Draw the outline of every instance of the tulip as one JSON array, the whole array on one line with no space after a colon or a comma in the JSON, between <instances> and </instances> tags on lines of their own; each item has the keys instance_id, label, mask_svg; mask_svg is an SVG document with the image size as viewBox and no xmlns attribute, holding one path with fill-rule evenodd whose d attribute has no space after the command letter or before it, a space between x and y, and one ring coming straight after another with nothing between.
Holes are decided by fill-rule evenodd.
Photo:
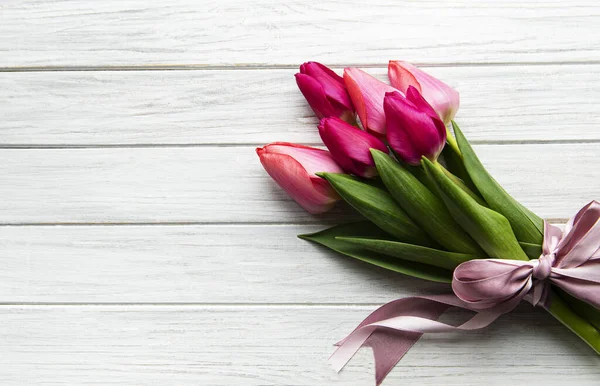
<instances>
[{"instance_id":1,"label":"tulip","mask_svg":"<svg viewBox=\"0 0 600 386\"><path fill-rule=\"evenodd\" d=\"M436 112L426 101L416 88L409 86L405 96L398 92L389 93L385 94L384 106L387 125L387 139L390 146L407 163L413 165L419 165L423 155L435 163L446 142L446 128Z\"/></svg>"},{"instance_id":2,"label":"tulip","mask_svg":"<svg viewBox=\"0 0 600 386\"><path fill-rule=\"evenodd\" d=\"M398 90L378 80L365 72L355 68L346 68L344 71L344 80L353 103L356 108L361 123L364 128L371 133L379 137L384 137L386 129L386 120L383 106L383 102L386 92L393 92Z\"/></svg>"},{"instance_id":3,"label":"tulip","mask_svg":"<svg viewBox=\"0 0 600 386\"><path fill-rule=\"evenodd\" d=\"M419 69L415 66L407 62L401 61L390 61L388 67L388 74L391 84L400 91L406 93L409 86L415 87L433 108L446 125L453 119L459 108L459 93L447 84Z\"/></svg>"},{"instance_id":4,"label":"tulip","mask_svg":"<svg viewBox=\"0 0 600 386\"><path fill-rule=\"evenodd\" d=\"M342 77L341 77L327 67L317 62L306 62L300 66L300 73L295 74L296 81L299 88L314 112L319 118L330 117L337 117L352 123L355 123L354 112L354 107L348 93Z\"/></svg>"},{"instance_id":5,"label":"tulip","mask_svg":"<svg viewBox=\"0 0 600 386\"><path fill-rule=\"evenodd\" d=\"M322 213L332 208L335 202L339 200L339 196L326 180L315 175L319 172L343 173L343 171L334 160L328 151L300 145L283 142L275 142L256 149L258 155L263 166L269 175L302 207L309 212L315 214Z\"/></svg>"},{"instance_id":6,"label":"tulip","mask_svg":"<svg viewBox=\"0 0 600 386\"><path fill-rule=\"evenodd\" d=\"M335 161L347 172L361 177L370 178L377 175L377 170L369 149L376 149L386 153L388 152L386 145L379 139L368 133L337 118L323 118L318 126L320 135Z\"/></svg>"}]
</instances>

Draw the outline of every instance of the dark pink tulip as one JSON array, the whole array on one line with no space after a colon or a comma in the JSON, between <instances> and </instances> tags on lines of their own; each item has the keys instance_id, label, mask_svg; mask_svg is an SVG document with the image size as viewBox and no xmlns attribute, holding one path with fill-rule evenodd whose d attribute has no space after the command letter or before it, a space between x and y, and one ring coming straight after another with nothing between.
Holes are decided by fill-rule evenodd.
<instances>
[{"instance_id":1,"label":"dark pink tulip","mask_svg":"<svg viewBox=\"0 0 600 386\"><path fill-rule=\"evenodd\" d=\"M385 137L386 121L383 106L383 102L386 92L398 91L396 89L382 82L363 71L356 68L346 68L344 71L344 80L353 103L356 109L362 125L368 132L381 138Z\"/></svg>"},{"instance_id":2,"label":"dark pink tulip","mask_svg":"<svg viewBox=\"0 0 600 386\"><path fill-rule=\"evenodd\" d=\"M354 108L345 86L343 79L329 68L317 62L306 62L300 66L300 73L295 74L297 85L318 118L331 117L337 117L350 122L354 122Z\"/></svg>"},{"instance_id":3,"label":"dark pink tulip","mask_svg":"<svg viewBox=\"0 0 600 386\"><path fill-rule=\"evenodd\" d=\"M321 120L319 127L319 131L321 138L335 160L346 172L367 178L373 177L377 175L377 171L369 149L373 148L388 153L386 145L380 140L368 133L337 118L326 118Z\"/></svg>"},{"instance_id":4,"label":"dark pink tulip","mask_svg":"<svg viewBox=\"0 0 600 386\"><path fill-rule=\"evenodd\" d=\"M391 84L400 91L406 93L409 86L415 87L439 115L443 122L447 124L453 119L459 107L460 102L459 93L447 84L423 71L408 62L400 61L389 61L388 74Z\"/></svg>"},{"instance_id":5,"label":"dark pink tulip","mask_svg":"<svg viewBox=\"0 0 600 386\"><path fill-rule=\"evenodd\" d=\"M269 175L302 207L309 212L315 214L322 213L332 208L335 202L339 200L339 196L327 181L314 174L320 172L343 173L343 171L334 160L328 151L285 142L275 142L256 149L258 155L263 166Z\"/></svg>"},{"instance_id":6,"label":"dark pink tulip","mask_svg":"<svg viewBox=\"0 0 600 386\"><path fill-rule=\"evenodd\" d=\"M434 110L414 87L409 86L405 98L400 92L386 93L384 103L387 126L387 139L390 146L406 162L412 165L419 165L422 155L435 162L444 146L446 139L446 127Z\"/></svg>"}]
</instances>

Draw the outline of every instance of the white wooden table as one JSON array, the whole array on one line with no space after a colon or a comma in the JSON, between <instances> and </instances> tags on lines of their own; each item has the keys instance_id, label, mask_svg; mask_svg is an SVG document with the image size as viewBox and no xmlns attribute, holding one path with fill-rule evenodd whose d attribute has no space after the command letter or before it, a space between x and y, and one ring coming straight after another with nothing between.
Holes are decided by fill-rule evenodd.
<instances>
[{"instance_id":1,"label":"white wooden table","mask_svg":"<svg viewBox=\"0 0 600 386\"><path fill-rule=\"evenodd\" d=\"M318 145L316 121L297 89L292 75L301 61L317 60L337 68L356 64L384 78L387 59L405 59L420 64L461 91L462 105L457 119L491 172L518 199L545 218L561 224L588 200L600 198L600 4L596 1L438 1L378 0L367 6L357 1L122 0L0 1L0 384L243 385L373 385L373 362L365 349L338 375L325 363L333 344L378 305L401 296L439 292L445 287L395 275L336 255L295 238L296 234L321 228L344 217L343 211L321 218L307 215L272 183L259 164L253 148L276 139ZM430 336L419 342L387 379L385 385L503 385L507 384L600 385L600 358L544 312L523 307L481 332Z\"/></svg>"}]
</instances>

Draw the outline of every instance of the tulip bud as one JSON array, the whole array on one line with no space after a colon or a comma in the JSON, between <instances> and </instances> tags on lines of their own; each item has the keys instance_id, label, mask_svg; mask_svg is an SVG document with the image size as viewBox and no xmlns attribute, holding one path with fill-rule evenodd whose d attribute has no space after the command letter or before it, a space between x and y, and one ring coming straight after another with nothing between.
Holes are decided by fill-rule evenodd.
<instances>
[{"instance_id":1,"label":"tulip bud","mask_svg":"<svg viewBox=\"0 0 600 386\"><path fill-rule=\"evenodd\" d=\"M388 152L386 145L379 139L368 133L337 118L323 118L318 127L321 138L335 160L346 172L362 177L369 178L376 176L377 172L374 161L370 153L370 149L376 149L386 153Z\"/></svg>"},{"instance_id":2,"label":"tulip bud","mask_svg":"<svg viewBox=\"0 0 600 386\"><path fill-rule=\"evenodd\" d=\"M275 142L256 149L258 155L263 166L269 175L301 206L310 213L316 214L325 212L333 207L339 196L326 180L319 177L315 174L320 172L343 173L343 171L334 160L328 151L284 142Z\"/></svg>"},{"instance_id":3,"label":"tulip bud","mask_svg":"<svg viewBox=\"0 0 600 386\"><path fill-rule=\"evenodd\" d=\"M393 92L398 90L380 81L368 74L356 68L346 68L344 71L344 80L353 103L356 109L362 125L368 132L381 138L385 136L386 126L386 121L383 106L383 102L386 92Z\"/></svg>"},{"instance_id":4,"label":"tulip bud","mask_svg":"<svg viewBox=\"0 0 600 386\"><path fill-rule=\"evenodd\" d=\"M422 157L426 157L432 161L436 160L443 148L446 140L446 127L434 110L414 87L409 86L405 97L398 92L389 93L385 94L384 106L387 125L387 139L390 146L406 162L412 165L419 165Z\"/></svg>"},{"instance_id":5,"label":"tulip bud","mask_svg":"<svg viewBox=\"0 0 600 386\"><path fill-rule=\"evenodd\" d=\"M317 62L306 62L300 66L300 73L295 74L297 85L318 118L331 117L337 117L352 123L355 123L354 112L354 107L349 96L344 83L343 78L327 67Z\"/></svg>"},{"instance_id":6,"label":"tulip bud","mask_svg":"<svg viewBox=\"0 0 600 386\"><path fill-rule=\"evenodd\" d=\"M388 76L392 85L402 92L406 93L409 86L415 87L424 98L434 109L445 124L448 124L454 117L458 110L460 100L459 93L447 84L419 69L415 66L407 62L401 61L390 61L388 67Z\"/></svg>"}]
</instances>

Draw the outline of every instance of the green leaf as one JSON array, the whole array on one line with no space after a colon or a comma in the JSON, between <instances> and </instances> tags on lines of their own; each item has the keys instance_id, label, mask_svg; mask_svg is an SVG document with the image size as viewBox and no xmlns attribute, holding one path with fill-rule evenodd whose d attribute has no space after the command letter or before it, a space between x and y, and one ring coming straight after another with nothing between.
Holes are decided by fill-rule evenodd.
<instances>
[{"instance_id":1,"label":"green leaf","mask_svg":"<svg viewBox=\"0 0 600 386\"><path fill-rule=\"evenodd\" d=\"M435 188L432 182L428 177L424 169L419 165L417 166L411 165L403 161L399 155L391 148L391 152L396 160L401 166L407 170L424 185L432 192Z\"/></svg>"},{"instance_id":2,"label":"green leaf","mask_svg":"<svg viewBox=\"0 0 600 386\"><path fill-rule=\"evenodd\" d=\"M326 179L340 195L341 197L365 217L379 227L401 241L410 242L408 243L430 246L437 246L427 235L397 204L389 193L382 188L378 186L373 182L368 183L355 177L344 174L322 173L316 174Z\"/></svg>"},{"instance_id":3,"label":"green leaf","mask_svg":"<svg viewBox=\"0 0 600 386\"><path fill-rule=\"evenodd\" d=\"M340 237L355 237L381 239L390 241L394 241L396 240L387 233L369 221L363 220L334 226L325 230L309 234L298 235L298 237L304 239L311 238L311 240L318 235L326 236L331 238Z\"/></svg>"},{"instance_id":4,"label":"green leaf","mask_svg":"<svg viewBox=\"0 0 600 386\"><path fill-rule=\"evenodd\" d=\"M487 206L486 202L476 193L468 187L462 179L456 176L449 171L438 163L442 172L444 172L446 176L450 179L460 188L472 197L475 201L481 205Z\"/></svg>"},{"instance_id":5,"label":"green leaf","mask_svg":"<svg viewBox=\"0 0 600 386\"><path fill-rule=\"evenodd\" d=\"M378 230L372 223L364 221L364 222L353 223L336 226L313 234L299 235L300 238L317 243L342 254L380 267L389 270L411 276L436 282L450 283L452 279L452 272L448 270L424 264L398 259L373 252L356 245L338 239L338 237L360 237L362 238L387 236L382 230Z\"/></svg>"},{"instance_id":6,"label":"green leaf","mask_svg":"<svg viewBox=\"0 0 600 386\"><path fill-rule=\"evenodd\" d=\"M370 149L380 176L388 190L401 208L433 239L446 248L451 251L483 256L485 254L478 245L456 222L445 207L444 203L423 184L408 170L395 161L388 155L378 150Z\"/></svg>"},{"instance_id":7,"label":"green leaf","mask_svg":"<svg viewBox=\"0 0 600 386\"><path fill-rule=\"evenodd\" d=\"M463 162L462 155L456 152L456 150L451 146L445 146L442 152L442 156L445 163L447 169L452 173L462 180L469 189L475 193L478 194L477 190L468 173L465 167ZM448 135L452 135L449 132Z\"/></svg>"},{"instance_id":8,"label":"green leaf","mask_svg":"<svg viewBox=\"0 0 600 386\"><path fill-rule=\"evenodd\" d=\"M570 307L561 297L557 295L555 291L551 291L550 296L552 300L551 300L548 312L582 339L600 355L600 331L591 323L583 318Z\"/></svg>"},{"instance_id":9,"label":"green leaf","mask_svg":"<svg viewBox=\"0 0 600 386\"><path fill-rule=\"evenodd\" d=\"M554 287L558 295L571 306L571 307L578 315L582 317L590 323L597 329L600 329L600 310L589 304L572 296L565 291L557 287Z\"/></svg>"},{"instance_id":10,"label":"green leaf","mask_svg":"<svg viewBox=\"0 0 600 386\"><path fill-rule=\"evenodd\" d=\"M535 259L539 258L542 252L542 246L537 244L533 244L529 243L519 242L520 246L530 259Z\"/></svg>"},{"instance_id":11,"label":"green leaf","mask_svg":"<svg viewBox=\"0 0 600 386\"><path fill-rule=\"evenodd\" d=\"M401 259L434 266L450 270L454 270L458 265L464 262L475 259L480 258L469 254L448 252L416 245L413 245L395 241L374 239L370 238L342 237L335 237L337 239L377 253Z\"/></svg>"},{"instance_id":12,"label":"green leaf","mask_svg":"<svg viewBox=\"0 0 600 386\"><path fill-rule=\"evenodd\" d=\"M516 239L509 222L504 216L490 209L479 204L444 174L439 167L424 157L422 163L425 169L434 182L446 206L453 217L462 227L483 249L490 257L521 260L529 260Z\"/></svg>"},{"instance_id":13,"label":"green leaf","mask_svg":"<svg viewBox=\"0 0 600 386\"><path fill-rule=\"evenodd\" d=\"M517 239L527 243L538 244L542 244L543 234L543 220L526 208L509 195L486 170L456 123L453 122L454 131L462 154L464 165L472 180L490 208L503 215L509 220Z\"/></svg>"}]
</instances>

